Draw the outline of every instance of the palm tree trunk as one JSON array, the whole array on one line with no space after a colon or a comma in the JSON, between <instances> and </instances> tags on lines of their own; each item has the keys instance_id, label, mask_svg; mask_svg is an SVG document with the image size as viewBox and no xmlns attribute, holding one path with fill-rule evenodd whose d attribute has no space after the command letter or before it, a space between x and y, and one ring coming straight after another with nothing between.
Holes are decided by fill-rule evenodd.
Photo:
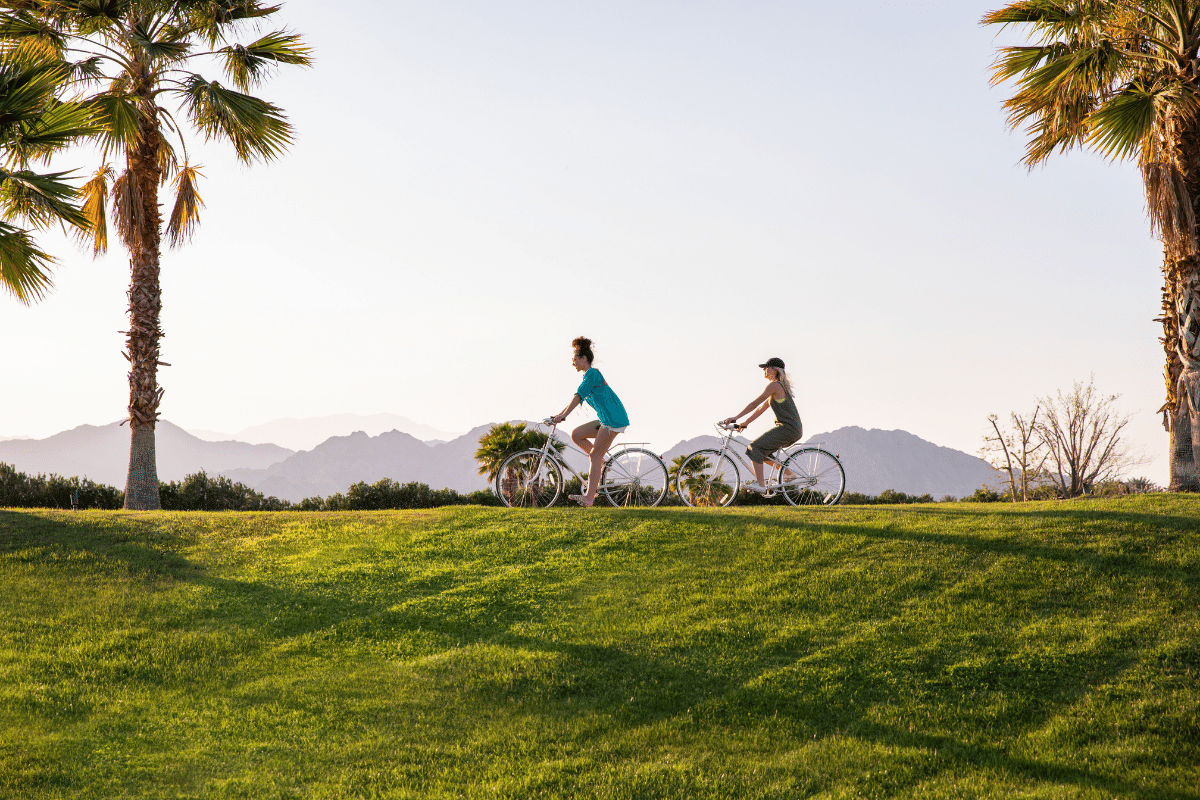
<instances>
[{"instance_id":1,"label":"palm tree trunk","mask_svg":"<svg viewBox=\"0 0 1200 800\"><path fill-rule=\"evenodd\" d=\"M1200 259L1193 257L1178 261L1164 270L1165 278L1163 309L1164 345L1167 360L1166 371L1168 398L1163 410L1165 423L1170 433L1170 491L1200 491L1200 347Z\"/></svg>"},{"instance_id":2,"label":"palm tree trunk","mask_svg":"<svg viewBox=\"0 0 1200 800\"><path fill-rule=\"evenodd\" d=\"M157 368L159 361L161 294L159 278L160 217L157 196L161 173L158 160L160 142L156 119L152 116L142 120L140 141L127 154L128 195L127 218L119 220L125 242L130 251L131 281L129 292L130 329L127 334L127 358L129 362L131 446L126 485L125 508L135 510L156 510L161 508L156 467L155 429L163 390L157 385Z\"/></svg>"}]
</instances>

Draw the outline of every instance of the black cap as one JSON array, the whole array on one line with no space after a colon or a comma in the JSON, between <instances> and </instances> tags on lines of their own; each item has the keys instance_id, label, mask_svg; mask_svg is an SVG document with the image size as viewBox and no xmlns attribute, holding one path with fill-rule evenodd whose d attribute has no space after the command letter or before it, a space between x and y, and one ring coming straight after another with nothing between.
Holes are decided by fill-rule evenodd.
<instances>
[{"instance_id":1,"label":"black cap","mask_svg":"<svg viewBox=\"0 0 1200 800\"><path fill-rule=\"evenodd\" d=\"M785 367L783 360L777 357L773 357L768 359L765 363L757 365L761 368L771 368L784 369Z\"/></svg>"}]
</instances>

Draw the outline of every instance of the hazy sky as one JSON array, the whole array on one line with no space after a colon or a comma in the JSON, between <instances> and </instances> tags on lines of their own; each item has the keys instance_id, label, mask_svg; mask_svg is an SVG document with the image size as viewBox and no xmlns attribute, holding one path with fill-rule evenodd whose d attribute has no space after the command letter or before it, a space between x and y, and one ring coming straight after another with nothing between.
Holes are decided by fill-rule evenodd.
<instances>
[{"instance_id":1,"label":"hazy sky","mask_svg":"<svg viewBox=\"0 0 1200 800\"><path fill-rule=\"evenodd\" d=\"M991 88L987 73L999 40L977 20L998 2L561 2L340 2L286 0L276 19L306 36L317 52L314 70L285 70L260 93L288 111L299 140L284 158L244 168L221 143L191 145L207 207L194 243L163 256L163 417L185 427L233 432L278 417L393 412L451 432L502 419L543 417L563 408L579 380L569 363L571 338L584 333L596 341L597 364L630 411L629 439L665 448L740 410L764 385L757 362L782 356L796 382L806 436L848 425L908 431L938 444L976 453L990 414L1032 409L1036 399L1090 376L1132 416L1131 436L1154 460L1138 472L1165 482L1167 438L1156 411L1163 402L1159 244L1150 237L1137 169L1077 151L1031 173L1020 164L1025 137L1007 130L1001 104L1011 87ZM0 337L6 342L0 435L46 436L77 425L122 419L128 394L123 346L128 268L123 250L96 261L67 240L46 234L39 240L61 257L53 294L29 309L0 296ZM96 166L81 154L55 166Z\"/></svg>"}]
</instances>

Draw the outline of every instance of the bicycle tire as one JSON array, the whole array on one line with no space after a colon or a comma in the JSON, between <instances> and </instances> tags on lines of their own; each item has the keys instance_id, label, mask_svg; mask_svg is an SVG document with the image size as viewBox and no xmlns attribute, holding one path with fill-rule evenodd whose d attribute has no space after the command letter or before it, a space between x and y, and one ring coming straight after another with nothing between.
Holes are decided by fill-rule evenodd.
<instances>
[{"instance_id":1,"label":"bicycle tire","mask_svg":"<svg viewBox=\"0 0 1200 800\"><path fill-rule=\"evenodd\" d=\"M707 449L690 454L682 464L676 479L676 492L686 505L694 507L722 507L730 505L735 499L741 484L740 474L736 465L728 455L719 450Z\"/></svg>"},{"instance_id":2,"label":"bicycle tire","mask_svg":"<svg viewBox=\"0 0 1200 800\"><path fill-rule=\"evenodd\" d=\"M530 449L513 454L503 461L497 473L494 492L507 507L523 507L528 508L553 506L561 494L563 486L562 471L555 458L539 449Z\"/></svg>"},{"instance_id":3,"label":"bicycle tire","mask_svg":"<svg viewBox=\"0 0 1200 800\"><path fill-rule=\"evenodd\" d=\"M843 466L836 456L819 447L804 447L790 454L779 469L777 477L780 491L792 506L822 505L829 506L836 504L842 497L845 487L845 475ZM798 477L790 483L783 478L789 471Z\"/></svg>"},{"instance_id":4,"label":"bicycle tire","mask_svg":"<svg viewBox=\"0 0 1200 800\"><path fill-rule=\"evenodd\" d=\"M669 471L659 456L646 449L634 447L626 447L610 455L606 460L602 474L598 495L603 495L609 504L615 507L654 507L661 503L667 492L669 481Z\"/></svg>"}]
</instances>

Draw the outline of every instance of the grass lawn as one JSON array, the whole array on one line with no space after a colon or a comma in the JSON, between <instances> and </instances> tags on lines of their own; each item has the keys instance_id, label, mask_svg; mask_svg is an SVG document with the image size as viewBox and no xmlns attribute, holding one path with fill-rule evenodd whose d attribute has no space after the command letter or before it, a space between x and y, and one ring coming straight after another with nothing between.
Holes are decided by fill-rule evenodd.
<instances>
[{"instance_id":1,"label":"grass lawn","mask_svg":"<svg viewBox=\"0 0 1200 800\"><path fill-rule=\"evenodd\" d=\"M1145 496L1069 503L784 508L534 511L461 507L417 512L205 514L0 510L0 798L704 798L895 797L1200 798L1200 498Z\"/></svg>"}]
</instances>

